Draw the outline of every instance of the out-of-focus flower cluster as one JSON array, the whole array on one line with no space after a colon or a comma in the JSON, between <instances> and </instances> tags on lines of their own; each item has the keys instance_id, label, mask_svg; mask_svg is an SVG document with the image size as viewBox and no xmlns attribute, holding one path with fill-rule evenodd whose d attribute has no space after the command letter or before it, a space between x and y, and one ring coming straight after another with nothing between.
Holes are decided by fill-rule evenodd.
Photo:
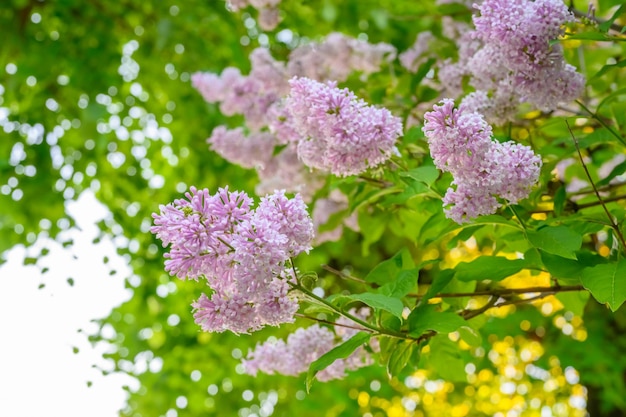
<instances>
[{"instance_id":1,"label":"out-of-focus flower cluster","mask_svg":"<svg viewBox=\"0 0 626 417\"><path fill-rule=\"evenodd\" d=\"M469 76L470 84L478 91L468 95L462 102L466 107L483 114L493 123L500 124L513 120L520 102L527 102L542 110L555 110L559 103L571 101L581 94L585 83L584 77L572 66L565 62L561 44L550 44L563 33L562 25L575 19L561 0L486 0L479 5L475 5L479 13L473 17L475 30L463 29L461 25L456 25L459 33L455 37L458 41L459 59L454 63L450 60L444 61L439 70L439 80L448 90L448 96L457 97L461 93L462 77Z\"/></svg>"},{"instance_id":2,"label":"out-of-focus flower cluster","mask_svg":"<svg viewBox=\"0 0 626 417\"><path fill-rule=\"evenodd\" d=\"M431 155L437 168L452 173L456 189L450 187L443 199L446 216L458 223L464 223L482 215L493 214L502 204L498 201L498 197L513 204L528 196L531 188L538 180L542 163L540 158L534 154L531 148L514 142L501 143L493 139L491 126L484 120L483 116L461 105L457 110L452 99L444 99L439 105L435 105L432 111L425 114L424 133L428 139Z\"/></svg>"},{"instance_id":3,"label":"out-of-focus flower cluster","mask_svg":"<svg viewBox=\"0 0 626 417\"><path fill-rule=\"evenodd\" d=\"M231 11L237 11L246 7L251 6L259 11L258 22L262 30L272 30L279 24L280 18L278 6L282 0L228 0L228 5Z\"/></svg>"},{"instance_id":4,"label":"out-of-focus flower cluster","mask_svg":"<svg viewBox=\"0 0 626 417\"><path fill-rule=\"evenodd\" d=\"M252 209L253 200L242 192L231 192L225 188L212 195L207 189L199 190L193 186L184 199L179 199L166 206L160 206L160 214L153 214L155 226L150 229L171 250L166 256L165 268L169 273L183 279L204 277L213 291L210 297L204 294L193 304L195 321L206 331L219 332L230 330L236 333L245 333L258 330L264 326L292 322L299 303L290 292L289 280L294 279L290 258L309 251L313 237L313 225L304 203L298 194L290 200L283 192L276 192L261 199L256 209Z\"/></svg>"},{"instance_id":5,"label":"out-of-focus flower cluster","mask_svg":"<svg viewBox=\"0 0 626 417\"><path fill-rule=\"evenodd\" d=\"M224 127L216 128L208 141L213 150L231 162L250 168L256 168L261 180L257 192L271 188L266 185L269 181L273 187L301 193L307 201L323 183L318 172L312 172L310 168L329 170L330 166L308 165L302 155L304 151L297 149L300 142L307 139L306 133L294 123L291 110L284 100L291 90L289 81L295 77L319 81L342 81L355 71L365 75L378 71L383 63L395 59L396 51L393 46L383 43L373 44L337 33L331 33L321 42L300 45L292 51L287 62L276 61L265 48L257 48L250 54L251 68L249 75L243 76L237 68L228 67L219 75L211 73L197 73L192 76L193 85L208 103L219 103L221 112L225 115L243 114L250 133L246 135L241 128L232 133ZM334 118L334 125L351 110L360 119L386 114L386 110L366 106L352 95L353 103ZM377 153L372 160L364 160L359 163L364 169L375 165L374 160L381 160ZM359 146L349 158L354 159L368 157ZM280 171L287 171L294 175L275 175ZM283 153L290 155L296 154L299 158L283 157ZM351 144L347 139L343 147L347 150ZM280 152L274 153L276 146L283 148ZM396 118L387 117L392 124ZM358 132L362 132L365 126L360 126ZM380 149L386 149L384 142Z\"/></svg>"},{"instance_id":6,"label":"out-of-focus flower cluster","mask_svg":"<svg viewBox=\"0 0 626 417\"><path fill-rule=\"evenodd\" d=\"M288 336L286 342L282 340L271 339L262 344L258 344L254 350L249 352L247 357L243 362L245 372L254 376L259 372L270 374L275 373L292 376L296 376L307 371L310 364L339 344L346 341L356 334L361 329L358 324L347 318L342 317L337 320L334 333L329 329L316 324L307 328L300 328ZM315 376L322 382L345 377L348 370L354 370L373 364L373 359L369 351L362 345L345 359L338 359ZM362 319L366 319L369 315L369 309L364 308L357 311L353 308L350 313ZM374 338L370 343L371 350L378 351L378 345Z\"/></svg>"}]
</instances>

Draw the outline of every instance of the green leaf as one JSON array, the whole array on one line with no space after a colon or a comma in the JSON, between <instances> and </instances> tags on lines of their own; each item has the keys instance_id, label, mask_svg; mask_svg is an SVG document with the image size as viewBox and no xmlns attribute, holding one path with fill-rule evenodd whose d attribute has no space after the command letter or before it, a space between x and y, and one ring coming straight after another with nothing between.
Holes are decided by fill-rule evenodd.
<instances>
[{"instance_id":1,"label":"green leaf","mask_svg":"<svg viewBox=\"0 0 626 417\"><path fill-rule=\"evenodd\" d=\"M380 287L378 291L382 294L390 297L401 298L405 296L409 293L416 287L419 271L419 269L415 268L410 270L400 271L397 275L395 280Z\"/></svg>"},{"instance_id":2,"label":"green leaf","mask_svg":"<svg viewBox=\"0 0 626 417\"><path fill-rule=\"evenodd\" d=\"M621 101L612 103L610 107L617 126L626 126L626 102ZM623 167L622 171L617 175L625 173ZM624 163L620 164L623 165Z\"/></svg>"},{"instance_id":3,"label":"green leaf","mask_svg":"<svg viewBox=\"0 0 626 417\"><path fill-rule=\"evenodd\" d=\"M597 78L599 78L605 74L609 71L610 71L617 68L622 68L626 67L626 60L622 60L620 61L619 61L614 64L607 64L602 67L595 75L593 75L592 79Z\"/></svg>"},{"instance_id":4,"label":"green leaf","mask_svg":"<svg viewBox=\"0 0 626 417\"><path fill-rule=\"evenodd\" d=\"M583 316L584 309L591 294L587 291L570 291L568 292L560 292L556 294L556 297L564 306L565 311L570 311L577 316Z\"/></svg>"},{"instance_id":5,"label":"green leaf","mask_svg":"<svg viewBox=\"0 0 626 417\"><path fill-rule=\"evenodd\" d=\"M414 349L419 348L418 344L414 342L406 340L400 340L395 346L395 348L391 351L387 365L387 373L390 378L399 374L406 367L414 353Z\"/></svg>"},{"instance_id":6,"label":"green leaf","mask_svg":"<svg viewBox=\"0 0 626 417\"><path fill-rule=\"evenodd\" d=\"M418 307L412 311L408 318L409 328L409 335L415 337L419 337L425 332L429 330L439 333L449 333L455 331L461 327L467 325L466 321L461 317L455 313L438 311L437 306L425 304Z\"/></svg>"},{"instance_id":7,"label":"green leaf","mask_svg":"<svg viewBox=\"0 0 626 417\"><path fill-rule=\"evenodd\" d=\"M430 186L436 181L440 174L439 170L433 166L422 166L405 172L401 172L400 175L402 177L408 177L427 185Z\"/></svg>"},{"instance_id":8,"label":"green leaf","mask_svg":"<svg viewBox=\"0 0 626 417\"><path fill-rule=\"evenodd\" d=\"M564 258L559 256L550 254L544 251L540 252L542 261L549 273L555 278L563 281L569 284L575 284L579 283L584 269L586 265L582 264L578 261Z\"/></svg>"},{"instance_id":9,"label":"green leaf","mask_svg":"<svg viewBox=\"0 0 626 417\"><path fill-rule=\"evenodd\" d=\"M607 304L614 313L626 300L626 259L623 259L616 263L597 265L584 270L582 276L582 282L585 288L587 288L598 302Z\"/></svg>"},{"instance_id":10,"label":"green leaf","mask_svg":"<svg viewBox=\"0 0 626 417\"><path fill-rule=\"evenodd\" d=\"M360 293L362 294L347 295L347 297L355 301L360 301L375 309L388 311L395 316L401 318L404 306L401 300L381 294L373 293Z\"/></svg>"},{"instance_id":11,"label":"green leaf","mask_svg":"<svg viewBox=\"0 0 626 417\"><path fill-rule=\"evenodd\" d=\"M565 186L560 186L555 193L554 198L554 211L557 216L561 216L562 213L567 199L566 194L566 190Z\"/></svg>"},{"instance_id":12,"label":"green leaf","mask_svg":"<svg viewBox=\"0 0 626 417\"><path fill-rule=\"evenodd\" d=\"M433 297L447 286L454 277L455 270L451 269L446 269L439 272L435 277L433 282L426 293L422 299L422 303L426 303L428 299Z\"/></svg>"},{"instance_id":13,"label":"green leaf","mask_svg":"<svg viewBox=\"0 0 626 417\"><path fill-rule=\"evenodd\" d=\"M365 278L366 281L375 283L381 285L391 282L394 280L400 270L414 268L415 266L414 262L408 249L404 248L390 259L383 261L375 267L370 272Z\"/></svg>"},{"instance_id":14,"label":"green leaf","mask_svg":"<svg viewBox=\"0 0 626 417\"><path fill-rule=\"evenodd\" d=\"M611 26L620 16L625 10L626 12L626 4L622 4L614 13L611 18L604 22L598 25L599 30L604 33L608 32L611 27Z\"/></svg>"},{"instance_id":15,"label":"green leaf","mask_svg":"<svg viewBox=\"0 0 626 417\"><path fill-rule=\"evenodd\" d=\"M582 32L584 33L571 34L566 37L566 40L574 39L581 40L606 41L623 41L625 40L618 37L609 36L605 34L597 32Z\"/></svg>"},{"instance_id":16,"label":"green leaf","mask_svg":"<svg viewBox=\"0 0 626 417\"><path fill-rule=\"evenodd\" d=\"M476 347L481 346L482 342L482 338L481 334L477 330L472 327L468 326L463 326L458 329L458 331L462 340L469 345Z\"/></svg>"},{"instance_id":17,"label":"green leaf","mask_svg":"<svg viewBox=\"0 0 626 417\"><path fill-rule=\"evenodd\" d=\"M579 234L564 226L557 226L553 227L546 227L536 231L528 231L527 235L529 242L539 249L549 253L571 259L577 259L574 252L580 249L582 244L582 236Z\"/></svg>"},{"instance_id":18,"label":"green leaf","mask_svg":"<svg viewBox=\"0 0 626 417\"><path fill-rule=\"evenodd\" d=\"M411 79L411 84L410 88L412 92L416 90L417 87L430 70L437 60L433 58L429 58L427 61L420 65L419 69Z\"/></svg>"},{"instance_id":19,"label":"green leaf","mask_svg":"<svg viewBox=\"0 0 626 417\"><path fill-rule=\"evenodd\" d=\"M509 220L504 217L500 215L494 215L482 216L472 221L472 225L480 224L484 224L499 225L506 226L521 230L521 226L517 223L513 221Z\"/></svg>"},{"instance_id":20,"label":"green leaf","mask_svg":"<svg viewBox=\"0 0 626 417\"><path fill-rule=\"evenodd\" d=\"M335 360L347 358L350 355L359 347L370 340L371 334L366 332L359 332L351 338L343 343L335 347L310 364L306 379L306 387L308 392L314 380L316 374L320 371L331 365Z\"/></svg>"},{"instance_id":21,"label":"green leaf","mask_svg":"<svg viewBox=\"0 0 626 417\"><path fill-rule=\"evenodd\" d=\"M461 262L455 267L456 272L455 276L458 280L463 281L486 280L499 281L508 277L522 270L527 266L528 262L523 259L517 259L511 260L503 257L495 256L482 256L470 262Z\"/></svg>"},{"instance_id":22,"label":"green leaf","mask_svg":"<svg viewBox=\"0 0 626 417\"><path fill-rule=\"evenodd\" d=\"M438 336L433 338L429 344L430 348L430 356L429 360L433 368L441 377L452 382L466 382L465 363L460 354L460 349L457 344L453 342L445 336Z\"/></svg>"}]
</instances>

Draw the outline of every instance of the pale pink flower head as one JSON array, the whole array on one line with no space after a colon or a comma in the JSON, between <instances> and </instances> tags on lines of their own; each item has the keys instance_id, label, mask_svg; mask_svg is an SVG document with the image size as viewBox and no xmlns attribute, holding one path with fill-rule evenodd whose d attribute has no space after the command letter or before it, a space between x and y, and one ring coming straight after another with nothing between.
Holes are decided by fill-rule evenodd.
<instances>
[{"instance_id":1,"label":"pale pink flower head","mask_svg":"<svg viewBox=\"0 0 626 417\"><path fill-rule=\"evenodd\" d=\"M246 358L242 362L245 373L256 376L259 371L270 374L278 373L283 375L296 376L307 371L311 363L341 343L347 340L359 331L359 325L345 318L337 319L334 333L329 329L316 324L307 328L299 328L288 336L286 342L282 340L269 340L262 344L258 344L255 349L249 352ZM325 369L317 373L316 378L323 382L331 380L345 378L347 370L355 370L372 364L373 360L370 353L363 347L358 347L347 359L338 359ZM358 312L353 308L350 313L364 319L369 315L369 309L362 309ZM344 326L356 327L355 330ZM371 343L373 349L377 343Z\"/></svg>"},{"instance_id":2,"label":"pale pink flower head","mask_svg":"<svg viewBox=\"0 0 626 417\"><path fill-rule=\"evenodd\" d=\"M234 164L247 168L264 167L272 158L275 145L277 144L275 136L267 132L254 132L246 136L242 128L238 128L230 130L224 126L218 126L213 131L211 135L206 141L210 144L210 148L226 160Z\"/></svg>"},{"instance_id":3,"label":"pale pink flower head","mask_svg":"<svg viewBox=\"0 0 626 417\"><path fill-rule=\"evenodd\" d=\"M395 142L402 133L402 122L386 109L369 106L347 89L338 89L334 83L325 84L306 78L295 78L290 81L291 91L285 105L292 117L294 128L305 138L298 143L298 153L303 162L311 167L328 171L338 176L356 175L368 169L377 166L390 158L395 149Z\"/></svg>"},{"instance_id":4,"label":"pale pink flower head","mask_svg":"<svg viewBox=\"0 0 626 417\"><path fill-rule=\"evenodd\" d=\"M423 130L427 138L435 165L440 169L451 173L454 179L451 185L443 199L445 215L458 223L464 223L482 215L493 214L502 205L501 200L513 204L527 197L531 189L539 179L541 160L529 147L511 142L501 143L491 138L491 128L484 120L482 115L472 111L468 104L457 109L452 100L445 99L430 112L425 114L425 122Z\"/></svg>"},{"instance_id":5,"label":"pale pink flower head","mask_svg":"<svg viewBox=\"0 0 626 417\"><path fill-rule=\"evenodd\" d=\"M290 200L283 192L276 192L262 199L256 210L251 208L252 200L243 192L231 192L225 187L212 195L205 189L200 191L192 187L186 199L176 200L173 205L161 206L161 214L154 214L155 225L151 230L171 249L166 255L166 271L181 278L205 278L213 291L210 297L203 295L193 304L195 321L206 331L219 332L227 330L237 333L246 333L258 330L266 326L292 322L298 307L298 301L289 284L294 278L290 258L310 249L313 236L313 225L306 206L299 195Z\"/></svg>"}]
</instances>

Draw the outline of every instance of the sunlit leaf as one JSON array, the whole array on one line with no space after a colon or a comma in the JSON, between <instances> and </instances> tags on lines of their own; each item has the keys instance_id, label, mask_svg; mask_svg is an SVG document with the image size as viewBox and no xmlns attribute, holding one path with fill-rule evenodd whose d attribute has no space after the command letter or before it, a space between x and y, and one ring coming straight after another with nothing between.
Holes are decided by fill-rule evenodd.
<instances>
[{"instance_id":1,"label":"sunlit leaf","mask_svg":"<svg viewBox=\"0 0 626 417\"><path fill-rule=\"evenodd\" d=\"M595 299L601 303L605 303L612 311L616 311L626 300L626 280L623 278L626 277L626 259L623 259L618 262L609 264L598 265L585 269L582 274L582 283L591 293Z\"/></svg>"}]
</instances>

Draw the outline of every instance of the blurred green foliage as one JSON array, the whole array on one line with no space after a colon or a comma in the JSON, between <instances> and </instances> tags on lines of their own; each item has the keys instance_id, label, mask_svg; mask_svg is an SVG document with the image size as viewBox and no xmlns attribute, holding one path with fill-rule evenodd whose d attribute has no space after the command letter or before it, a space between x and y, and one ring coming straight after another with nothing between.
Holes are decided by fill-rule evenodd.
<instances>
[{"instance_id":1,"label":"blurred green foliage","mask_svg":"<svg viewBox=\"0 0 626 417\"><path fill-rule=\"evenodd\" d=\"M563 311L541 314L534 306L471 319L484 337L462 336L474 349L464 348L440 335L432 342L430 352L417 349L396 361L412 362L432 380L446 379L445 404L416 403L416 415L397 407L399 400L411 398L410 370L389 381L386 366L373 366L353 373L345 380L315 385L307 395L303 379L264 374L254 378L237 371L239 359L267 336L286 337L290 326L264 330L249 336L201 333L192 320L189 303L199 295L197 283L171 279L163 270L163 250L150 232L151 214L193 185L215 189L221 185L253 192L256 179L253 173L229 164L208 150L205 139L217 124L239 125L242 119L222 117L216 106L206 104L190 84L190 75L198 70L219 72L228 65L249 70L248 54L263 42L277 59L286 59L290 49L274 35L288 28L301 39L318 39L335 30L355 37L365 33L370 42L391 42L400 52L411 46L418 32L429 30L439 37L435 54L442 58L456 55L454 44L442 38L441 16L447 15L470 22L471 10L459 5L412 1L332 0L283 1L280 7L283 22L265 40L256 26L243 24L257 16L253 9L231 14L222 0L156 1L11 0L0 5L0 26L5 34L0 51L1 116L0 175L0 253L16 245L33 243L40 235L55 237L74 222L65 212L65 203L90 188L111 211L114 217L100 224L102 235L125 236L129 243L119 248L134 271L127 283L135 295L100 323L114 327L116 352L109 355L118 369L138 377L140 390L129 390L129 403L122 416L161 416L174 409L183 416L272 414L278 416L432 415L487 415L478 393L468 409L462 408L476 382L466 375L467 363L490 372L494 392L498 391L493 374L502 371L489 355L496 341L505 339L510 346L539 341L545 353L537 363L559 376L568 365L576 368L587 391L590 415L622 415L626 410L625 308L613 314L587 296L558 295ZM403 185L409 190L390 199L344 180L330 184L351 192L351 203L367 207L358 213L364 234L346 231L340 242L328 242L297 262L301 270L319 272L318 285L328 293L363 292L358 283L342 281L320 269L321 264L350 269L355 276L366 277L376 266L406 247L424 265L447 261L445 253L473 235L481 248L493 243L497 250L526 252L527 264L506 263L507 273L492 279L500 280L530 265L540 265L557 278L572 278L579 284L582 268L606 262L597 254L571 262L581 244L560 245L553 235L528 238L541 252L525 241L508 216L460 228L444 219L440 201L425 197L430 186L445 192L446 175L435 181L421 130L409 128L400 149L414 157ZM550 173L560 160L577 156L563 117L531 117L509 132L514 138L530 139L544 157L543 186L531 198L539 202L542 193L554 197L555 210L570 215L550 222L547 234L563 231L587 240L601 229L593 226L603 214L600 208L572 214ZM587 72L589 96L597 101L597 117L611 121L624 138L624 90L614 88L624 83L624 41L606 45L570 40L565 54ZM367 81L352 76L346 84L369 102L383 104L407 120L416 104L437 102L439 92L400 70L397 61L391 70L372 75ZM606 129L596 123L591 130L577 126L582 148L589 148L590 168L595 177L600 166L625 148ZM450 275L438 291L461 292L479 290L477 269L504 268L501 257L492 264L486 257L464 266L464 279ZM580 319L584 308L584 320L570 338L557 320L568 310ZM439 279L432 268L421 269L419 285L425 288ZM550 404L570 392L544 390L540 401ZM581 166L568 167L568 177L585 178ZM612 206L614 216L623 223L624 209L619 201ZM598 5L598 16L621 2L604 1ZM509 227L506 239L500 241L496 232Z\"/></svg>"}]
</instances>

